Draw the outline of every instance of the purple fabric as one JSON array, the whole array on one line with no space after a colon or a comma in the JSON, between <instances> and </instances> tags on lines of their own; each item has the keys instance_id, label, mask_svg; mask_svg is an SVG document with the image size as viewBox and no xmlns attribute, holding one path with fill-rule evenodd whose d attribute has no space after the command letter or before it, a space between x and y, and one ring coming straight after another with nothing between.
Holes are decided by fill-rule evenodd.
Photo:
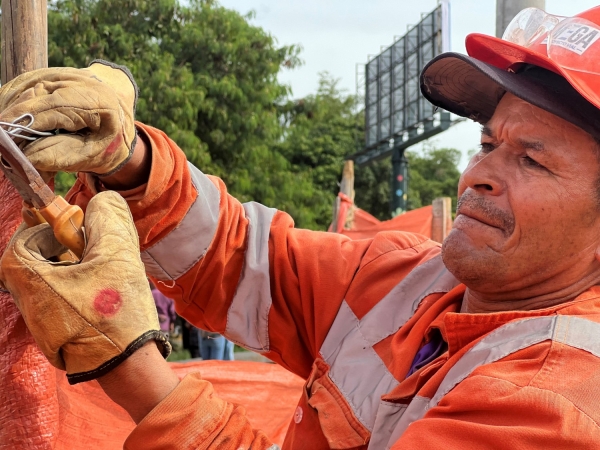
<instances>
[{"instance_id":1,"label":"purple fabric","mask_svg":"<svg viewBox=\"0 0 600 450\"><path fill-rule=\"evenodd\" d=\"M161 331L168 333L170 330L170 325L176 321L176 315L174 305L174 301L163 294L155 288L151 291L154 299L158 315Z\"/></svg>"},{"instance_id":2,"label":"purple fabric","mask_svg":"<svg viewBox=\"0 0 600 450\"><path fill-rule=\"evenodd\" d=\"M445 344L439 332L431 333L431 340L422 347L417 353L408 372L407 377L411 375L418 370L431 362L445 351Z\"/></svg>"}]
</instances>

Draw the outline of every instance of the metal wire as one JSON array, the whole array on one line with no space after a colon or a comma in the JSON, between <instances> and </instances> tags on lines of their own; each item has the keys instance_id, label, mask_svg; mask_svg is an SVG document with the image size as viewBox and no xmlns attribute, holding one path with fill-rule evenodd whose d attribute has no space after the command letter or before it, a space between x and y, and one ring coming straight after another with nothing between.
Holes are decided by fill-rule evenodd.
<instances>
[{"instance_id":1,"label":"metal wire","mask_svg":"<svg viewBox=\"0 0 600 450\"><path fill-rule=\"evenodd\" d=\"M5 127L7 132L11 137L23 139L30 141L34 141L39 138L53 135L56 133L50 132L46 132L35 130L32 127L35 121L34 115L27 113L15 119L12 123L0 121L0 126ZM30 120L25 124L20 124L18 123L26 119ZM27 135L22 133L28 133Z\"/></svg>"}]
</instances>

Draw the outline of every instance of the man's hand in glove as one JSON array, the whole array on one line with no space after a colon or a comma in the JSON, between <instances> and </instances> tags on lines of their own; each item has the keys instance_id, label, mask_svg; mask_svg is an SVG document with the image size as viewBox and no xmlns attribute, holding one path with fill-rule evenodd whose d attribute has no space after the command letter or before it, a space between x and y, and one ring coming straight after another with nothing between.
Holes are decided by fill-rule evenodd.
<instances>
[{"instance_id":1,"label":"man's hand in glove","mask_svg":"<svg viewBox=\"0 0 600 450\"><path fill-rule=\"evenodd\" d=\"M48 172L89 172L102 176L109 175L123 166L133 154L136 138L134 115L137 96L137 87L130 73L126 68L103 61L93 62L87 69L64 68L46 68L25 73L12 80L0 88L0 118L6 122L12 122L24 114L32 114L35 120L32 128L38 131L57 131L57 135L36 140L24 146L23 151L38 170Z\"/></svg>"},{"instance_id":2,"label":"man's hand in glove","mask_svg":"<svg viewBox=\"0 0 600 450\"><path fill-rule=\"evenodd\" d=\"M16 232L0 262L0 279L11 293L40 349L55 367L66 370L70 384L86 381L105 375L125 360L148 341L155 341L164 357L168 356L171 347L160 330L156 309L139 255L138 238L128 206L120 196L113 192L104 192L94 197L89 203L85 219L87 245L80 264L50 262L57 256L65 252L65 248L57 242L49 225L45 224Z\"/></svg>"}]
</instances>

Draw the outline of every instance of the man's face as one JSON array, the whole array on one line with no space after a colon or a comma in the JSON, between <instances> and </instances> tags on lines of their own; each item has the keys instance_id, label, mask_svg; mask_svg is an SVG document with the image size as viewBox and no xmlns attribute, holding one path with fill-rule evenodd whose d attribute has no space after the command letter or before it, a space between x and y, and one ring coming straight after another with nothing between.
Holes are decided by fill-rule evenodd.
<instances>
[{"instance_id":1,"label":"man's face","mask_svg":"<svg viewBox=\"0 0 600 450\"><path fill-rule=\"evenodd\" d=\"M591 136L575 126L510 94L505 94L490 122L483 128L480 151L473 157L459 182L457 214L453 229L443 245L442 256L448 269L471 289L479 292L526 298L552 294L598 270L595 253L600 243L600 209L597 188L600 166L595 142Z\"/></svg>"}]
</instances>

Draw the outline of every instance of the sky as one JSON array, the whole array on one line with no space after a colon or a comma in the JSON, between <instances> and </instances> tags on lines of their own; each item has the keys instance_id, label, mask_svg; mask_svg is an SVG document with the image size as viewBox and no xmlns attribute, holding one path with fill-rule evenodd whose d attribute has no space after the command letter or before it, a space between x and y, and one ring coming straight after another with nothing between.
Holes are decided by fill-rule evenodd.
<instances>
[{"instance_id":1,"label":"sky","mask_svg":"<svg viewBox=\"0 0 600 450\"><path fill-rule=\"evenodd\" d=\"M327 71L339 81L339 86L351 93L355 93L356 79L356 65L367 63L369 55L375 55L393 43L394 37L403 35L408 27L419 22L422 14L432 11L438 5L436 0L219 0L223 6L236 10L243 14L254 11L255 17L250 22L263 28L276 38L279 45L300 44L303 49L301 55L304 64L299 68L282 71L279 80L291 86L294 99L317 92L319 73ZM465 53L464 41L467 34L475 32L494 35L495 31L495 0L451 0L451 51ZM479 142L480 126L470 121L458 124L431 139L429 144L439 147L451 147L459 149L464 154L459 168L464 169L468 161L467 152L477 148ZM545 0L546 11L553 14L571 16L597 5L597 0Z\"/></svg>"}]
</instances>

